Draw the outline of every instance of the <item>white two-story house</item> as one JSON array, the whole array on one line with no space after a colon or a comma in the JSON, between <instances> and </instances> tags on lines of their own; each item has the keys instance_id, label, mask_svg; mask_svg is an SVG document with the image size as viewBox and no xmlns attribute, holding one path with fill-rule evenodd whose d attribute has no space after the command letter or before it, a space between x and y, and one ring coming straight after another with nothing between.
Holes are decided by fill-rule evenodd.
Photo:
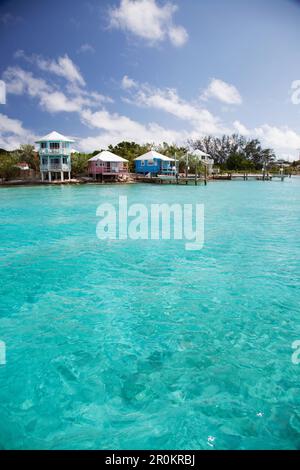
<instances>
[{"instance_id":1,"label":"white two-story house","mask_svg":"<svg viewBox=\"0 0 300 470\"><path fill-rule=\"evenodd\" d=\"M40 167L41 177L42 181L50 181L60 180L62 181L71 179L71 144L75 141L55 131L54 131L35 142L39 145Z\"/></svg>"}]
</instances>

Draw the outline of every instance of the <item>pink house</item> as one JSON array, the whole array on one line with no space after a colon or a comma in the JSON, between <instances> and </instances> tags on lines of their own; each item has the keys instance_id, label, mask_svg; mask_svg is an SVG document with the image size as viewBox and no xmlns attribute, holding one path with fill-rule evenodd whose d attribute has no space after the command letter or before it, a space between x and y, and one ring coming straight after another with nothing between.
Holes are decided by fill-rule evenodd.
<instances>
[{"instance_id":1,"label":"pink house","mask_svg":"<svg viewBox=\"0 0 300 470\"><path fill-rule=\"evenodd\" d=\"M118 156L108 151L103 151L98 154L90 159L89 158L88 165L88 171L89 175L94 177L94 179L103 178L103 176L113 176L128 175L128 160Z\"/></svg>"}]
</instances>

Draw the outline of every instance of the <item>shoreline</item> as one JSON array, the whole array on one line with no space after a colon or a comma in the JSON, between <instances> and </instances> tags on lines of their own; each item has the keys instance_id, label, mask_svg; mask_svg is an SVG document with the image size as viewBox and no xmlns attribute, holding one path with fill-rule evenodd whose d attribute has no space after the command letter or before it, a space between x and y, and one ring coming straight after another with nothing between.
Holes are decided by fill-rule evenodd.
<instances>
[{"instance_id":1,"label":"shoreline","mask_svg":"<svg viewBox=\"0 0 300 470\"><path fill-rule=\"evenodd\" d=\"M24 180L22 181L9 181L0 183L0 187L21 186L49 186L72 185L101 185L112 184L117 185L132 184L136 184L136 181L109 181L105 182L83 181L76 180L64 181L51 182L35 181L28 181Z\"/></svg>"},{"instance_id":2,"label":"shoreline","mask_svg":"<svg viewBox=\"0 0 300 470\"><path fill-rule=\"evenodd\" d=\"M135 178L125 181L93 181L74 179L62 181L53 181L51 182L39 180L18 180L4 181L0 182L0 187L34 186L50 186L73 185L97 185L101 186L106 185L116 185L139 184L157 184L159 181L150 181L145 182L144 179ZM235 180L243 181L243 176L241 173L240 178L235 178L231 179L224 175L224 177L208 178L206 182L213 182L224 181L231 182ZM299 177L300 174L293 174L291 175L285 175L286 178ZM258 178L254 178L254 174L253 177L248 179L249 181L258 181L262 179ZM191 183L193 180L191 177Z\"/></svg>"}]
</instances>

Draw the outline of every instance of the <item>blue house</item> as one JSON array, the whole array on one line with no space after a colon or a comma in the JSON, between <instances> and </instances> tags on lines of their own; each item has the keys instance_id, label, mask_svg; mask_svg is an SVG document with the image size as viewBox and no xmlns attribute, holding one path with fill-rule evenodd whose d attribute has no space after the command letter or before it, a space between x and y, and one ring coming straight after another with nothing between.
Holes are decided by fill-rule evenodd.
<instances>
[{"instance_id":1,"label":"blue house","mask_svg":"<svg viewBox=\"0 0 300 470\"><path fill-rule=\"evenodd\" d=\"M149 174L156 176L159 174L171 175L176 173L175 163L175 159L170 158L163 155L153 150L152 150L135 159L135 169L136 173L143 174Z\"/></svg>"}]
</instances>

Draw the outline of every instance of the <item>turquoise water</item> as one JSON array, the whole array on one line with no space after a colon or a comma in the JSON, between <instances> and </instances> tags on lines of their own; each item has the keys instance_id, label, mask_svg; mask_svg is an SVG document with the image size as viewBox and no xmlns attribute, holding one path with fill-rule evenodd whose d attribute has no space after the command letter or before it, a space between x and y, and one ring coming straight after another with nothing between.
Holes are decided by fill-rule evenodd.
<instances>
[{"instance_id":1,"label":"turquoise water","mask_svg":"<svg viewBox=\"0 0 300 470\"><path fill-rule=\"evenodd\" d=\"M291 343L300 337L299 299L300 275L300 177L280 182L216 182L204 187L133 185L0 188L0 296L0 339L6 343L7 364L0 366L0 448L11 449L151 449L300 449L300 367L291 363ZM205 203L205 244L202 251L187 252L182 241L101 241L96 238L96 208L100 202L117 203L119 195L127 195L129 202Z\"/></svg>"}]
</instances>

